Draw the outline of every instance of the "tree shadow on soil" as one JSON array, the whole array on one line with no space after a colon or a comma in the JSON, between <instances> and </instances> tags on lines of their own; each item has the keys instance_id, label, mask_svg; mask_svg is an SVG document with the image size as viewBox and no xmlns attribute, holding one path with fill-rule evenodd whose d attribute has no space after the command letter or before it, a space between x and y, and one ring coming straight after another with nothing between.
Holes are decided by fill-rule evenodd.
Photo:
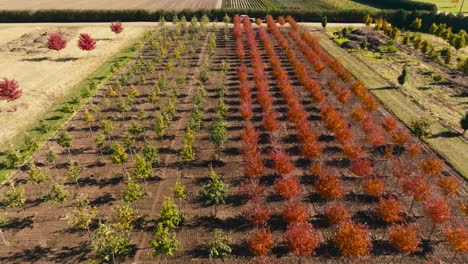
<instances>
[{"instance_id":1,"label":"tree shadow on soil","mask_svg":"<svg viewBox=\"0 0 468 264\"><path fill-rule=\"evenodd\" d=\"M111 194L107 193L103 195L91 201L90 200L90 205L93 206L98 206L106 204L112 202L116 200Z\"/></svg>"},{"instance_id":2,"label":"tree shadow on soil","mask_svg":"<svg viewBox=\"0 0 468 264\"><path fill-rule=\"evenodd\" d=\"M371 204L376 203L378 202L378 198L363 194L351 192L347 194L346 194L344 198L344 200L348 201L361 203L364 204Z\"/></svg>"},{"instance_id":3,"label":"tree shadow on soil","mask_svg":"<svg viewBox=\"0 0 468 264\"><path fill-rule=\"evenodd\" d=\"M27 228L32 228L33 222L33 216L28 216L30 217L22 218L16 218L12 219L6 223L0 226L3 230L21 230Z\"/></svg>"},{"instance_id":4,"label":"tree shadow on soil","mask_svg":"<svg viewBox=\"0 0 468 264\"><path fill-rule=\"evenodd\" d=\"M32 62L41 62L47 60L51 59L49 58L51 57L38 57L34 58L27 58L21 59L21 61Z\"/></svg>"},{"instance_id":5,"label":"tree shadow on soil","mask_svg":"<svg viewBox=\"0 0 468 264\"><path fill-rule=\"evenodd\" d=\"M47 257L51 252L51 250L48 246L44 248L39 246L36 246L32 249L25 249L10 256L0 256L0 262L7 263L32 263L37 261L44 260L43 258Z\"/></svg>"},{"instance_id":6,"label":"tree shadow on soil","mask_svg":"<svg viewBox=\"0 0 468 264\"><path fill-rule=\"evenodd\" d=\"M398 253L398 252L392 244L388 241L379 239L380 240L373 240L372 243L372 249L371 254L374 255L378 256L385 255L392 255Z\"/></svg>"},{"instance_id":7,"label":"tree shadow on soil","mask_svg":"<svg viewBox=\"0 0 468 264\"><path fill-rule=\"evenodd\" d=\"M84 241L79 243L79 245L74 247L70 247L66 246L61 248L61 249L53 258L54 261L62 263L83 262L84 262L90 258L89 255L92 251L90 243L88 241Z\"/></svg>"},{"instance_id":8,"label":"tree shadow on soil","mask_svg":"<svg viewBox=\"0 0 468 264\"><path fill-rule=\"evenodd\" d=\"M428 138L451 138L460 136L460 133L456 133L451 131L443 131L445 132L441 132L431 136Z\"/></svg>"},{"instance_id":9,"label":"tree shadow on soil","mask_svg":"<svg viewBox=\"0 0 468 264\"><path fill-rule=\"evenodd\" d=\"M229 217L225 219L221 219L211 215L207 216L206 215L202 216L199 216L195 218L189 228L195 228L200 227L210 230L208 231L213 231L214 229L218 229L236 231L243 231L247 230L251 228L250 224L246 220L246 219L240 216Z\"/></svg>"},{"instance_id":10,"label":"tree shadow on soil","mask_svg":"<svg viewBox=\"0 0 468 264\"><path fill-rule=\"evenodd\" d=\"M321 243L315 250L316 256L321 257L332 258L336 258L340 257L340 253L338 248L336 247L332 241L326 241L325 243Z\"/></svg>"},{"instance_id":11,"label":"tree shadow on soil","mask_svg":"<svg viewBox=\"0 0 468 264\"><path fill-rule=\"evenodd\" d=\"M352 220L357 223L360 223L365 224L371 229L385 228L388 224L379 217L376 212L370 211L358 211L352 216Z\"/></svg>"}]
</instances>

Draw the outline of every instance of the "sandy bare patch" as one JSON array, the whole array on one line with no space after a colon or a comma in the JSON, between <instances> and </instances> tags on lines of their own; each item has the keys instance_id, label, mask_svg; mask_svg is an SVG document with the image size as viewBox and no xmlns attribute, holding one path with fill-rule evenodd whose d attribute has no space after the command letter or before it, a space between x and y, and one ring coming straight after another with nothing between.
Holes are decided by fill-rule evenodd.
<instances>
[{"instance_id":1,"label":"sandy bare patch","mask_svg":"<svg viewBox=\"0 0 468 264\"><path fill-rule=\"evenodd\" d=\"M5 34L0 34L0 43L7 43L0 45L0 49L7 47L14 50L1 52L0 68L2 70L0 78L6 77L16 79L19 83L23 90L23 95L19 100L10 103L0 102L0 142L6 143L21 131L31 126L48 109L60 98L68 93L70 89L93 71L103 62L117 52L128 45L141 35L147 28L139 25L133 26L128 26L118 39L111 33L107 24L89 24L82 26L66 26L62 24L54 26L44 25L29 26L29 32L22 28L19 34L15 33L18 29L14 26L1 26L0 31ZM58 54L52 51L40 54L28 54L27 49L36 46L40 44L33 41L46 32L62 31L73 36L65 49ZM89 54L77 48L78 33L85 32L90 34L97 39L97 48ZM20 35L19 39L4 41L3 36L9 37L10 33ZM13 47L13 43L18 43L17 47Z\"/></svg>"}]
</instances>

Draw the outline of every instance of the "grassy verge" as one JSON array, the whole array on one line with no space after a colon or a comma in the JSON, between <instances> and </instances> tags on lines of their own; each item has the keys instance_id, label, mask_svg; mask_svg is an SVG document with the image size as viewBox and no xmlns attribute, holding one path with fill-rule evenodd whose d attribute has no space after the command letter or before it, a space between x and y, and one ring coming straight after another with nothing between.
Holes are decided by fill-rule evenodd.
<instances>
[{"instance_id":1,"label":"grassy verge","mask_svg":"<svg viewBox=\"0 0 468 264\"><path fill-rule=\"evenodd\" d=\"M325 35L321 33L317 35L322 46L333 56L339 58L343 65L353 73L358 79L362 80L371 91L385 106L388 110L392 112L402 121L407 125L413 120L425 117L431 119L428 113L420 108L406 96L396 89L393 82L377 74L375 70L370 68L364 63L360 61L339 47ZM447 160L463 177L468 178L468 144L438 122L434 122L431 129L434 136L425 139L425 142L433 149Z\"/></svg>"},{"instance_id":2,"label":"grassy verge","mask_svg":"<svg viewBox=\"0 0 468 264\"><path fill-rule=\"evenodd\" d=\"M27 150L24 141L24 136L26 132L38 143L39 149L69 120L89 101L99 88L103 87L108 80L112 77L116 69L123 66L130 61L141 45L141 40L133 43L129 46L121 50L103 63L93 72L70 89L68 93L57 101L56 105L46 110L44 115L34 124L20 132L11 140L0 145L0 182L3 182L14 170L8 169L5 163L7 152L11 149L20 151L21 163L26 161L36 152ZM42 120L53 128L46 133L41 133L39 127ZM77 98L81 98L83 89L89 89L90 94L77 103L71 104ZM75 110L71 113L65 110L68 106L73 106Z\"/></svg>"}]
</instances>

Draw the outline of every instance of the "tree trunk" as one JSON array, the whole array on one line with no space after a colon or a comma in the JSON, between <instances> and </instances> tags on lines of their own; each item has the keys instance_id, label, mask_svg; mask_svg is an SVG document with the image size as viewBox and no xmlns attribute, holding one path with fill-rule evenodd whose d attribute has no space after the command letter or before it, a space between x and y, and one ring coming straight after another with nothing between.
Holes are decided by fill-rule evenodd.
<instances>
[{"instance_id":1,"label":"tree trunk","mask_svg":"<svg viewBox=\"0 0 468 264\"><path fill-rule=\"evenodd\" d=\"M404 255L402 252L401 257L399 263L400 264L401 264L404 257Z\"/></svg>"},{"instance_id":2,"label":"tree trunk","mask_svg":"<svg viewBox=\"0 0 468 264\"><path fill-rule=\"evenodd\" d=\"M436 225L434 222L433 225L429 234L428 238L429 242L435 229Z\"/></svg>"},{"instance_id":3,"label":"tree trunk","mask_svg":"<svg viewBox=\"0 0 468 264\"><path fill-rule=\"evenodd\" d=\"M1 228L0 229L0 234L2 238L4 245L7 245L8 244L4 236L4 234Z\"/></svg>"},{"instance_id":4,"label":"tree trunk","mask_svg":"<svg viewBox=\"0 0 468 264\"><path fill-rule=\"evenodd\" d=\"M454 263L454 261L458 253L456 250L450 262L450 264Z\"/></svg>"},{"instance_id":5,"label":"tree trunk","mask_svg":"<svg viewBox=\"0 0 468 264\"><path fill-rule=\"evenodd\" d=\"M408 212L408 217L412 212L413 207L414 205L415 199L413 196L412 204L411 202L410 208Z\"/></svg>"}]
</instances>

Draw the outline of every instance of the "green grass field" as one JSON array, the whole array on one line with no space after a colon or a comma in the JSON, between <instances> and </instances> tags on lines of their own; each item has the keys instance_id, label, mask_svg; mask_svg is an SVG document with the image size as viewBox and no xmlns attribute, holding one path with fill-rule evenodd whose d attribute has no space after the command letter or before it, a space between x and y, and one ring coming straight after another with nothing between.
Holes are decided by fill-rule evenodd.
<instances>
[{"instance_id":1,"label":"green grass field","mask_svg":"<svg viewBox=\"0 0 468 264\"><path fill-rule=\"evenodd\" d=\"M458 0L458 3L453 3L452 0L419 0L417 1L432 3L437 5L439 11L445 12L449 12L458 13L462 4L463 0ZM462 13L468 14L468 1L465 1L462 11Z\"/></svg>"},{"instance_id":2,"label":"green grass field","mask_svg":"<svg viewBox=\"0 0 468 264\"><path fill-rule=\"evenodd\" d=\"M348 9L364 9L375 10L375 8L348 0L316 0L312 1L308 0L272 0L273 3L280 8L304 9L309 10L325 10Z\"/></svg>"}]
</instances>

